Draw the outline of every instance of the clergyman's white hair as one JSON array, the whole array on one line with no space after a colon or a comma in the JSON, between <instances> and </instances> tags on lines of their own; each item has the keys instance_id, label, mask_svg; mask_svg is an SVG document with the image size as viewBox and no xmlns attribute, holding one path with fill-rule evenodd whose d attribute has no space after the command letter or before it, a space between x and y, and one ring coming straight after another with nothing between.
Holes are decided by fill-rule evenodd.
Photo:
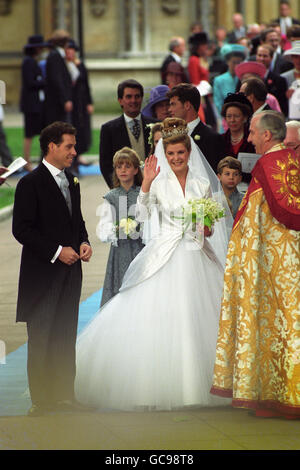
<instances>
[{"instance_id":1,"label":"clergyman's white hair","mask_svg":"<svg viewBox=\"0 0 300 470\"><path fill-rule=\"evenodd\" d=\"M286 133L286 128L285 119L282 113L272 110L263 111L256 115L258 118L257 123L257 127L260 131L264 131L269 130L272 135L272 140L276 141L281 142L285 139ZM255 115L252 119L256 118Z\"/></svg>"},{"instance_id":2,"label":"clergyman's white hair","mask_svg":"<svg viewBox=\"0 0 300 470\"><path fill-rule=\"evenodd\" d=\"M294 128L298 129L298 137L300 140L300 121L292 120L287 122L286 123L286 127L289 128Z\"/></svg>"}]
</instances>

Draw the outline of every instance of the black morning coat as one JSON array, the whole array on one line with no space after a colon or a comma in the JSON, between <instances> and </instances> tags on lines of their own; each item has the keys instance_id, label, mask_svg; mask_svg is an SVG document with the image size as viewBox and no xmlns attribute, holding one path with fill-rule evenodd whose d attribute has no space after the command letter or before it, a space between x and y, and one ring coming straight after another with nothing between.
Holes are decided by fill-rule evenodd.
<instances>
[{"instance_id":1,"label":"black morning coat","mask_svg":"<svg viewBox=\"0 0 300 470\"><path fill-rule=\"evenodd\" d=\"M20 271L18 300L17 305L17 321L27 321L47 295L48 286L55 281L58 271L70 268L58 259L52 264L51 260L55 254L59 245L72 247L78 254L81 242L88 241L88 237L80 206L80 187L73 175L67 174L72 204L72 217L70 214L64 197L55 180L45 165L41 163L38 167L19 181L16 189L13 216L13 235L23 246ZM77 274L81 277L81 268Z\"/></svg>"},{"instance_id":2,"label":"black morning coat","mask_svg":"<svg viewBox=\"0 0 300 470\"><path fill-rule=\"evenodd\" d=\"M100 156L100 170L106 182L111 189L112 187L113 158L116 152L125 146L130 147L131 146L125 121L124 115L121 116L102 125L100 136L100 146L99 150ZM147 158L151 147L148 141L150 130L146 125L157 121L158 120L146 118L143 114L141 118L142 122L142 127L144 135L145 153L145 158Z\"/></svg>"},{"instance_id":3,"label":"black morning coat","mask_svg":"<svg viewBox=\"0 0 300 470\"><path fill-rule=\"evenodd\" d=\"M66 65L65 61L58 51L54 49L50 52L46 62L46 75L45 98L46 120L47 125L55 121L66 121L67 117L64 108L65 103L72 100L72 82L71 77Z\"/></svg>"},{"instance_id":4,"label":"black morning coat","mask_svg":"<svg viewBox=\"0 0 300 470\"><path fill-rule=\"evenodd\" d=\"M200 121L193 131L191 136L196 144L202 152L216 174L218 162L225 156L224 151L224 143L221 135L217 133L209 127Z\"/></svg>"}]
</instances>

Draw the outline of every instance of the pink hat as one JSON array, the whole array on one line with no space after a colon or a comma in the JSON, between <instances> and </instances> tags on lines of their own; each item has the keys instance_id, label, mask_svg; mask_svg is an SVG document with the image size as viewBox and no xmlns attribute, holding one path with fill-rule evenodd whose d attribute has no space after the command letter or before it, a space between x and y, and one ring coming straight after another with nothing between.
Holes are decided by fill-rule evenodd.
<instances>
[{"instance_id":1,"label":"pink hat","mask_svg":"<svg viewBox=\"0 0 300 470\"><path fill-rule=\"evenodd\" d=\"M267 70L265 66L261 63L253 61L246 61L248 62L243 62L239 64L235 67L235 73L237 77L241 80L242 76L246 74L254 74L259 76L260 78L264 78L265 75Z\"/></svg>"}]
</instances>

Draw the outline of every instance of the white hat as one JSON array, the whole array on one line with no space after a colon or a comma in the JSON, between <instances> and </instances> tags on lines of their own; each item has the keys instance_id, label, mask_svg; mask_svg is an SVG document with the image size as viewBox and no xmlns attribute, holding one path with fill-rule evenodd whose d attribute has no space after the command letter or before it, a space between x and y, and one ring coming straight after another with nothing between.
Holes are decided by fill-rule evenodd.
<instances>
[{"instance_id":1,"label":"white hat","mask_svg":"<svg viewBox=\"0 0 300 470\"><path fill-rule=\"evenodd\" d=\"M285 51L283 54L285 56L300 55L300 40L299 40L292 42L292 48Z\"/></svg>"}]
</instances>

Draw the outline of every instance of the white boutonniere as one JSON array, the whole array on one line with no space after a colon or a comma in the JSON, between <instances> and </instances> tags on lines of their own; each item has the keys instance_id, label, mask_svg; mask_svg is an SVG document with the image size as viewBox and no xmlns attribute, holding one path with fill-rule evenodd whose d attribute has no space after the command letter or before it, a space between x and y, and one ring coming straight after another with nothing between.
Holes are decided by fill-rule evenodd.
<instances>
[{"instance_id":1,"label":"white boutonniere","mask_svg":"<svg viewBox=\"0 0 300 470\"><path fill-rule=\"evenodd\" d=\"M78 183L79 185L79 181L77 177L74 177L73 180L75 187Z\"/></svg>"},{"instance_id":2,"label":"white boutonniere","mask_svg":"<svg viewBox=\"0 0 300 470\"><path fill-rule=\"evenodd\" d=\"M201 136L197 134L194 136L194 140L199 141L201 138Z\"/></svg>"}]
</instances>

